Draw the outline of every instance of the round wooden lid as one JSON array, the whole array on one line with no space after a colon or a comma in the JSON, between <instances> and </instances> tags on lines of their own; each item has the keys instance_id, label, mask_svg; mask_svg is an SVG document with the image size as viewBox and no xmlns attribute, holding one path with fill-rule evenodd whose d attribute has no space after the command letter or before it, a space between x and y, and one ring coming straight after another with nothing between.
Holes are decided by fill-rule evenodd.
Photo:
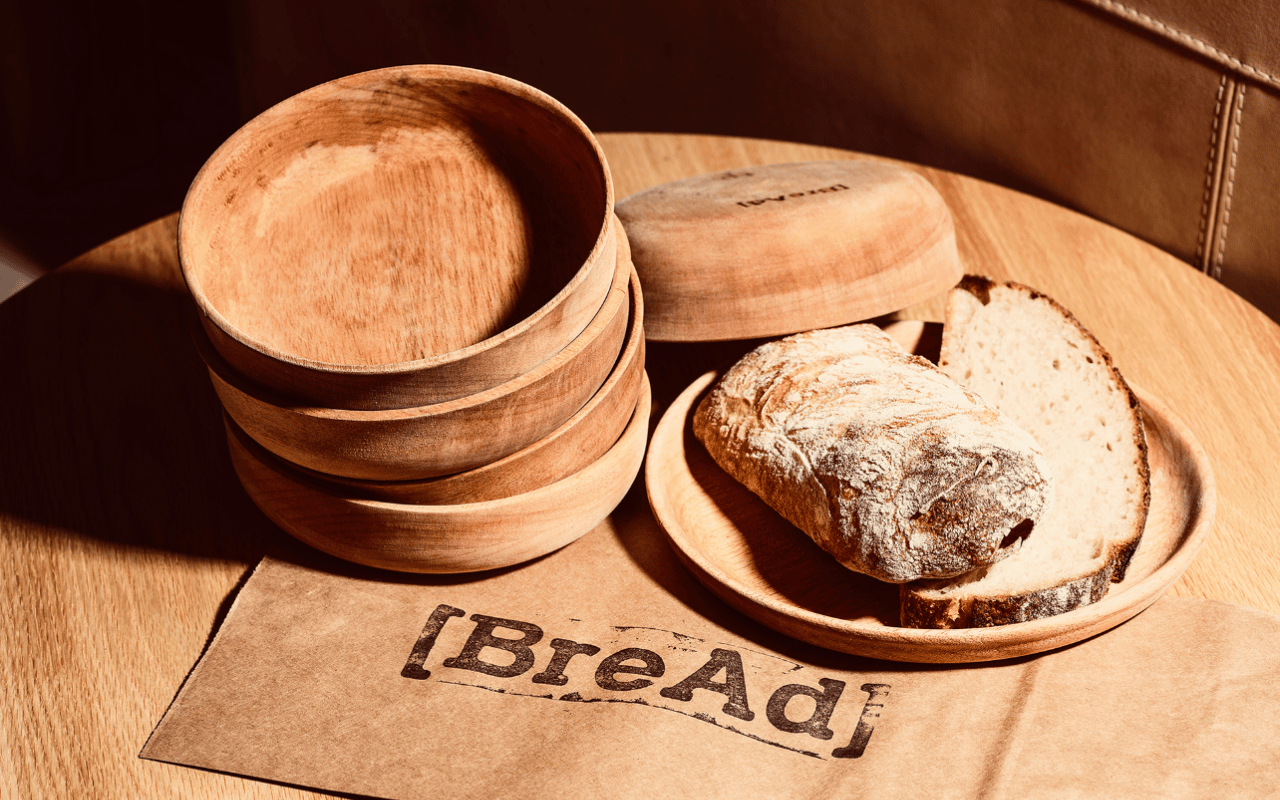
<instances>
[{"instance_id":1,"label":"round wooden lid","mask_svg":"<svg viewBox=\"0 0 1280 800\"><path fill-rule=\"evenodd\" d=\"M951 213L936 189L918 173L896 165L870 160L836 160L755 166L703 175L650 188L620 201L615 209L627 232L646 300L646 336L655 341L716 341L774 336L855 322L888 313L940 294L956 284L962 276Z\"/></svg>"}]
</instances>

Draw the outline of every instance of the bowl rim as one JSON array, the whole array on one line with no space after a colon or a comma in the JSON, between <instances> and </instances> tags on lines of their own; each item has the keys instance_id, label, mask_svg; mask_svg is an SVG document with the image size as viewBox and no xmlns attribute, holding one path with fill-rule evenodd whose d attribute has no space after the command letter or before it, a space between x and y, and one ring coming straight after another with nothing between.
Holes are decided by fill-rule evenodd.
<instances>
[{"instance_id":1,"label":"bowl rim","mask_svg":"<svg viewBox=\"0 0 1280 800\"><path fill-rule=\"evenodd\" d=\"M271 408L278 416L308 418L348 423L385 423L441 417L511 396L557 372L573 362L581 351L607 332L610 323L621 310L629 310L631 287L640 285L631 259L621 252L614 268L605 301L584 330L565 348L518 377L477 393L445 401L404 408L350 409L296 403L275 389L257 384L242 374L219 352L198 322L193 320L190 329L197 352L207 370L252 405ZM622 346L630 329L624 327Z\"/></svg>"},{"instance_id":2,"label":"bowl rim","mask_svg":"<svg viewBox=\"0 0 1280 800\"><path fill-rule=\"evenodd\" d=\"M180 270L187 287L201 313L230 338L259 355L281 363L333 375L391 376L433 368L471 357L494 348L536 326L545 317L555 312L590 276L591 266L607 255L606 249L611 246L615 192L607 158L598 140L577 115L550 95L518 80L484 70L450 65L422 64L378 68L338 78L304 90L269 107L234 132L210 155L191 181L179 213L177 243ZM578 132L594 156L604 190L600 229L591 250L570 279L553 297L529 315L489 337L462 348L415 359L377 364L350 364L304 358L275 348L251 337L223 315L208 298L190 266L194 246L189 218L192 203L201 200L211 181L210 176L223 168L252 141L253 136L301 99L376 85L398 74L432 79L476 83L500 90L564 118Z\"/></svg>"},{"instance_id":3,"label":"bowl rim","mask_svg":"<svg viewBox=\"0 0 1280 800\"><path fill-rule=\"evenodd\" d=\"M604 405L626 380L632 369L640 373L635 390L637 398L648 382L645 372L645 339L643 321L643 297L637 273L632 268L629 283L630 310L627 334L618 358L606 379L584 406L565 422L545 436L513 453L469 470L421 479L387 480L358 479L326 474L297 464L290 465L293 471L328 485L352 492L353 499L379 500L396 503L424 503L457 505L466 502L482 502L471 500L458 502L393 496L398 493L429 492L432 487L445 486L481 478L499 480L508 472L529 470L529 461L559 438L573 435L572 431ZM574 471L544 484L555 482L580 470Z\"/></svg>"},{"instance_id":4,"label":"bowl rim","mask_svg":"<svg viewBox=\"0 0 1280 800\"><path fill-rule=\"evenodd\" d=\"M633 438L641 436L640 429L643 425L647 451L647 428L653 405L652 386L646 370L642 372L641 386L634 405L629 411L622 431L601 456L569 475L540 487L521 493L498 498L462 503L420 503L366 498L341 493L341 486L334 486L312 474L299 471L295 465L258 443L224 411L221 419L229 432L234 430L238 446L248 451L256 461L269 465L289 482L305 487L307 491L323 494L356 507L389 510L398 513L438 518L463 517L483 510L506 510L513 506L519 508L526 506L530 501L556 495L589 483L595 474L607 468L610 462L624 452Z\"/></svg>"}]
</instances>

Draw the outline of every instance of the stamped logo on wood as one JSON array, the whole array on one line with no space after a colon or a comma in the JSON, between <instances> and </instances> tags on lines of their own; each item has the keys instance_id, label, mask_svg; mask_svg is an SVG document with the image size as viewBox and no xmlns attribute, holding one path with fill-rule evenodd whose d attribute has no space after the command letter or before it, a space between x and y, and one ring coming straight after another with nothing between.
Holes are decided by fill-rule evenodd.
<instances>
[{"instance_id":1,"label":"stamped logo on wood","mask_svg":"<svg viewBox=\"0 0 1280 800\"><path fill-rule=\"evenodd\" d=\"M783 202L789 199L796 199L814 195L843 191L850 189L847 185L837 183L829 186L799 191L790 191L775 195L771 195L756 199L737 201L736 205L746 208L756 207L772 202Z\"/></svg>"}]
</instances>

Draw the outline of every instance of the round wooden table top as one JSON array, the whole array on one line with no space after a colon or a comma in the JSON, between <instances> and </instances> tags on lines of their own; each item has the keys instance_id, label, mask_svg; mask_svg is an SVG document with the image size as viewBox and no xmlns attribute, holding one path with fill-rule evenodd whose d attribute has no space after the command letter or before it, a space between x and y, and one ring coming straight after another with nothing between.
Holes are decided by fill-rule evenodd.
<instances>
[{"instance_id":1,"label":"round wooden table top","mask_svg":"<svg viewBox=\"0 0 1280 800\"><path fill-rule=\"evenodd\" d=\"M281 535L247 499L230 468L217 400L185 331L191 301L176 265L176 213L114 240L40 279L0 306L0 409L7 428L0 463L0 754L0 797L321 797L305 790L141 760L137 754L218 625L246 572ZM920 168L951 206L966 270L1028 283L1063 302L1108 346L1125 377L1165 402L1192 430L1209 454L1219 488L1215 532L1172 593L1231 602L1280 614L1280 512L1280 373L1280 327L1237 296L1182 262L1122 232L1040 200L962 176ZM601 134L620 198L652 185L700 173L756 164L863 156L839 150L778 142L689 135ZM656 394L694 378L676 346L653 346L647 356ZM941 303L934 299L900 315L940 320Z\"/></svg>"}]
</instances>

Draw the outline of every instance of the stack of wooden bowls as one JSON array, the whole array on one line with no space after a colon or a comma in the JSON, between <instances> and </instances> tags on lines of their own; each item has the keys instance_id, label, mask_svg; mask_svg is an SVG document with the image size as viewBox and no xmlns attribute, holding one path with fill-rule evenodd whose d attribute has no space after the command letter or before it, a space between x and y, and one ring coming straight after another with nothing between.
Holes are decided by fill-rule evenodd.
<instances>
[{"instance_id":1,"label":"stack of wooden bowls","mask_svg":"<svg viewBox=\"0 0 1280 800\"><path fill-rule=\"evenodd\" d=\"M467 572L516 564L559 548L598 524L621 501L639 470L647 437L649 394L644 365L643 304L625 233L613 213L613 186L600 145L573 113L537 90L501 76L457 67L411 66L363 73L316 87L275 106L234 134L200 170L183 205L178 239L182 270L200 313L192 335L223 405L233 465L248 493L266 515L295 537L341 558L373 566L416 572Z\"/></svg>"}]
</instances>

